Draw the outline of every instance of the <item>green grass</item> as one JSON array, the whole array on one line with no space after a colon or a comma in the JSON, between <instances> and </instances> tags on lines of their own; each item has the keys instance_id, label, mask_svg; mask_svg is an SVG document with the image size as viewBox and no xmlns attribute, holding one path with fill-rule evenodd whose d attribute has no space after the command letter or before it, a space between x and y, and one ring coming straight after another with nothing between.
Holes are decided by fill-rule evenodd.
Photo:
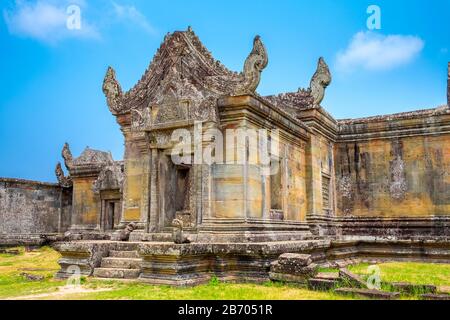
<instances>
[{"instance_id":1,"label":"green grass","mask_svg":"<svg viewBox=\"0 0 450 320\"><path fill-rule=\"evenodd\" d=\"M384 282L408 282L416 284L432 284L438 286L450 286L450 264L436 264L426 263L404 262L392 262L388 263L379 264L381 275L381 280ZM361 264L349 267L349 270L362 275L368 275L368 264Z\"/></svg>"},{"instance_id":2,"label":"green grass","mask_svg":"<svg viewBox=\"0 0 450 320\"><path fill-rule=\"evenodd\" d=\"M17 255L0 254L0 299L17 296L36 294L54 291L65 283L53 280L53 276L59 268L57 261L60 257L59 254L50 248L46 247L32 252L25 252L24 248L19 248L21 254ZM45 281L29 281L19 274L25 273L44 276Z\"/></svg>"},{"instance_id":3,"label":"green grass","mask_svg":"<svg viewBox=\"0 0 450 320\"><path fill-rule=\"evenodd\" d=\"M98 285L102 287L108 286L114 290L92 293L75 294L65 298L75 299L104 300L127 300L131 299L136 300L255 300L330 300L343 299L343 297L332 293L324 292L317 292L293 286L278 284L264 284L260 285L254 284L211 283L194 287L182 288L175 288L167 286L154 286L136 283L123 283L111 281L108 284L102 283Z\"/></svg>"},{"instance_id":4,"label":"green grass","mask_svg":"<svg viewBox=\"0 0 450 320\"><path fill-rule=\"evenodd\" d=\"M166 286L155 286L134 282L106 281L89 278L84 280L81 287L85 292L77 290L70 292L63 291L66 282L54 280L53 276L59 269L57 262L59 254L50 248L45 247L32 252L27 252L21 247L19 255L10 255L0 254L0 299L11 298L22 298L42 294L49 295L33 297L37 299L74 299L81 300L85 299L94 300L99 299L126 300L130 299L143 300L164 300L168 299L187 300L214 300L218 299L229 300L234 299L239 300L264 299L309 300L350 299L330 292L315 292L293 285L269 282L262 284L241 284L223 283L214 278L207 284L194 287L182 288L177 288ZM417 263L385 263L380 265L382 281L408 282L420 284L434 284L440 286L450 286L450 265L427 264ZM44 276L44 280L35 282L26 280L19 274L23 272ZM367 275L368 264L362 264L350 267L350 270L363 276ZM332 269L320 271L337 271Z\"/></svg>"}]
</instances>

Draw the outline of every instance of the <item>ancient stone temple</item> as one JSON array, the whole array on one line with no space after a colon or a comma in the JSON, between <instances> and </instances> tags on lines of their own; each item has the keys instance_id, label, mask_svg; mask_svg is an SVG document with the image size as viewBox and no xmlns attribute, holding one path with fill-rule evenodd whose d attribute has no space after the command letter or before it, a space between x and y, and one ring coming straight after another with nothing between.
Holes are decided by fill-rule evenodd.
<instances>
[{"instance_id":1,"label":"ancient stone temple","mask_svg":"<svg viewBox=\"0 0 450 320\"><path fill-rule=\"evenodd\" d=\"M69 266L78 266L83 274L109 278L138 278L149 283L194 284L206 281L213 273L224 279L262 280L268 278L270 264L282 253L309 253L317 264L360 259L405 259L450 262L450 63L449 74L448 104L432 109L358 119L336 120L320 105L333 78L324 59L320 58L308 88L271 96L261 96L256 92L262 73L268 63L268 55L261 39L257 36L241 72L232 72L212 57L190 28L186 31L168 34L139 82L129 91L123 92L113 68L108 68L103 85L109 109L119 124L124 137L125 151L123 161L115 161L109 153L88 148L78 157L73 157L67 143L61 152L68 175L58 163L56 170L58 184L54 185L8 179L0 179L0 237L4 243L33 241L50 242L62 253L60 277L69 276ZM32 223L44 217L53 223L37 229ZM36 204L40 206L30 213L29 207ZM28 223L21 222L26 215Z\"/></svg>"}]
</instances>

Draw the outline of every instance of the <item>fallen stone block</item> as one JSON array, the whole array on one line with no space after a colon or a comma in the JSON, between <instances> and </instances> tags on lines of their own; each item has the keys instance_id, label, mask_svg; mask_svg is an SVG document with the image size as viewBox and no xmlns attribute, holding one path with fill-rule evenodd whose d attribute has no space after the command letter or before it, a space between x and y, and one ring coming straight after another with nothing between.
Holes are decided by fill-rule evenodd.
<instances>
[{"instance_id":1,"label":"fallen stone block","mask_svg":"<svg viewBox=\"0 0 450 320\"><path fill-rule=\"evenodd\" d=\"M346 269L347 268L341 268L339 271L339 276L344 283L352 287L359 288L367 288L367 283L362 278Z\"/></svg>"},{"instance_id":2,"label":"fallen stone block","mask_svg":"<svg viewBox=\"0 0 450 320\"><path fill-rule=\"evenodd\" d=\"M40 275L36 275L25 273L21 273L20 275L26 279L30 281L40 281L44 280L44 276Z\"/></svg>"},{"instance_id":3,"label":"fallen stone block","mask_svg":"<svg viewBox=\"0 0 450 320\"><path fill-rule=\"evenodd\" d=\"M336 280L336 281L340 280L338 272L320 272L314 277L318 279L331 280Z\"/></svg>"},{"instance_id":4,"label":"fallen stone block","mask_svg":"<svg viewBox=\"0 0 450 320\"><path fill-rule=\"evenodd\" d=\"M289 265L284 265L279 262L280 261L276 261L271 264L271 266L270 271L276 273L282 273L289 274L306 278L306 279L314 277L317 273L318 265L313 263L307 266L302 266L293 264Z\"/></svg>"},{"instance_id":5,"label":"fallen stone block","mask_svg":"<svg viewBox=\"0 0 450 320\"><path fill-rule=\"evenodd\" d=\"M395 292L387 292L378 290L374 290L357 288L337 288L334 292L339 294L346 295L355 295L369 298L373 299L384 300L391 300L399 298L400 294L401 293Z\"/></svg>"},{"instance_id":6,"label":"fallen stone block","mask_svg":"<svg viewBox=\"0 0 450 320\"><path fill-rule=\"evenodd\" d=\"M432 294L436 293L437 289L437 287L433 285L425 284L415 284L404 282L396 282L394 283L390 283L390 284L395 291L399 291L399 292L408 294L423 293L423 294L428 293L432 293Z\"/></svg>"},{"instance_id":7,"label":"fallen stone block","mask_svg":"<svg viewBox=\"0 0 450 320\"><path fill-rule=\"evenodd\" d=\"M303 266L307 266L311 264L312 262L311 255L307 254L286 253L279 256L278 260L281 265L288 265Z\"/></svg>"},{"instance_id":8,"label":"fallen stone block","mask_svg":"<svg viewBox=\"0 0 450 320\"><path fill-rule=\"evenodd\" d=\"M439 294L450 294L450 286L440 286L437 290Z\"/></svg>"},{"instance_id":9,"label":"fallen stone block","mask_svg":"<svg viewBox=\"0 0 450 320\"><path fill-rule=\"evenodd\" d=\"M279 282L290 283L294 283L298 284L305 285L307 284L308 278L301 276L283 273L269 272L269 276L270 280Z\"/></svg>"},{"instance_id":10,"label":"fallen stone block","mask_svg":"<svg viewBox=\"0 0 450 320\"><path fill-rule=\"evenodd\" d=\"M308 288L312 290L321 291L329 291L333 289L338 285L338 281L337 280L323 279L317 278L313 278L308 280Z\"/></svg>"},{"instance_id":11,"label":"fallen stone block","mask_svg":"<svg viewBox=\"0 0 450 320\"><path fill-rule=\"evenodd\" d=\"M448 294L424 294L420 296L422 297L421 298L425 300L450 300L450 295Z\"/></svg>"},{"instance_id":12,"label":"fallen stone block","mask_svg":"<svg viewBox=\"0 0 450 320\"><path fill-rule=\"evenodd\" d=\"M0 253L4 254L15 255L19 255L20 253L20 251L16 249L0 249Z\"/></svg>"}]
</instances>

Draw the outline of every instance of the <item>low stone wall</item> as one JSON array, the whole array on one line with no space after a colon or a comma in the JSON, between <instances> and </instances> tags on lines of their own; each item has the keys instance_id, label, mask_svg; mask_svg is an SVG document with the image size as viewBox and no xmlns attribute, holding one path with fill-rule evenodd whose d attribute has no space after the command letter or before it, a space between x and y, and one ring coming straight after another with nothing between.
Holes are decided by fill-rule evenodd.
<instances>
[{"instance_id":1,"label":"low stone wall","mask_svg":"<svg viewBox=\"0 0 450 320\"><path fill-rule=\"evenodd\" d=\"M41 236L50 234L61 233L67 230L70 223L70 215L72 198L71 193L71 189L65 189L56 184L14 179L0 178L0 245L8 246L19 245L42 245L44 241Z\"/></svg>"},{"instance_id":2,"label":"low stone wall","mask_svg":"<svg viewBox=\"0 0 450 320\"><path fill-rule=\"evenodd\" d=\"M224 281L246 282L250 281L261 282L269 280L270 265L283 253L301 253L311 255L312 262L318 265L332 267L364 262L374 263L388 261L415 261L439 263L450 263L450 238L438 240L387 240L383 239L321 240L256 243L196 243L181 245L169 243L142 242L138 243L106 241L78 242L69 242L57 243L53 246L63 255L60 261L61 271L57 274L60 278L70 276L69 266L78 266L84 275L92 275L95 268L100 266L101 258L108 256L110 250L137 250L142 259L139 280L152 284L174 285L178 286L195 285L207 282L214 275Z\"/></svg>"},{"instance_id":3,"label":"low stone wall","mask_svg":"<svg viewBox=\"0 0 450 320\"><path fill-rule=\"evenodd\" d=\"M339 121L339 133L335 148L336 195L337 203L336 215L340 217L387 217L391 218L414 217L448 217L450 213L450 184L448 178L448 170L450 163L450 106L442 106L438 108L365 118Z\"/></svg>"}]
</instances>

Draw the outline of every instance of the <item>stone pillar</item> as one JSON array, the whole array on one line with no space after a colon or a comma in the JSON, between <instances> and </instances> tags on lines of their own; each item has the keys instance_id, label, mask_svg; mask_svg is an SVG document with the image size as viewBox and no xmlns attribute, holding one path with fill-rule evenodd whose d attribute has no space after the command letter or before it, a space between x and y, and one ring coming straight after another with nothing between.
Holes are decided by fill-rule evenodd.
<instances>
[{"instance_id":1,"label":"stone pillar","mask_svg":"<svg viewBox=\"0 0 450 320\"><path fill-rule=\"evenodd\" d=\"M147 232L156 232L158 228L159 220L158 197L158 188L157 184L158 168L158 150L152 147L150 155L150 173L149 186L150 184L149 191L149 220L147 226Z\"/></svg>"},{"instance_id":2,"label":"stone pillar","mask_svg":"<svg viewBox=\"0 0 450 320\"><path fill-rule=\"evenodd\" d=\"M145 137L136 137L130 132L125 135L125 156L124 160L125 174L125 180L123 190L123 206L121 224L123 228L128 222L138 222L140 229L144 227L143 220L147 214L146 197L144 200L142 196L145 191L146 193L149 173L148 165L149 157L144 155L142 151L146 147Z\"/></svg>"},{"instance_id":3,"label":"stone pillar","mask_svg":"<svg viewBox=\"0 0 450 320\"><path fill-rule=\"evenodd\" d=\"M448 73L447 90L447 105L450 109L450 62L448 62Z\"/></svg>"},{"instance_id":4,"label":"stone pillar","mask_svg":"<svg viewBox=\"0 0 450 320\"><path fill-rule=\"evenodd\" d=\"M141 185L142 183L141 192L141 204L139 228L145 229L147 230L149 216L150 206L150 188L151 166L151 150L146 148L145 152L141 154L142 160L142 172Z\"/></svg>"},{"instance_id":5,"label":"stone pillar","mask_svg":"<svg viewBox=\"0 0 450 320\"><path fill-rule=\"evenodd\" d=\"M322 204L322 175L321 164L320 141L318 137L311 135L310 140L307 146L306 158L307 166L307 173L306 177L307 185L307 205L308 215L322 215L323 211Z\"/></svg>"},{"instance_id":6,"label":"stone pillar","mask_svg":"<svg viewBox=\"0 0 450 320\"><path fill-rule=\"evenodd\" d=\"M236 125L232 124L228 126L224 126L225 144L225 164L215 164L212 171L213 177L214 218L262 218L263 214L262 210L263 204L261 171L258 161L258 157L257 140L251 143L250 140L256 138L249 136L256 133L256 131L247 131L247 127L244 122Z\"/></svg>"}]
</instances>

